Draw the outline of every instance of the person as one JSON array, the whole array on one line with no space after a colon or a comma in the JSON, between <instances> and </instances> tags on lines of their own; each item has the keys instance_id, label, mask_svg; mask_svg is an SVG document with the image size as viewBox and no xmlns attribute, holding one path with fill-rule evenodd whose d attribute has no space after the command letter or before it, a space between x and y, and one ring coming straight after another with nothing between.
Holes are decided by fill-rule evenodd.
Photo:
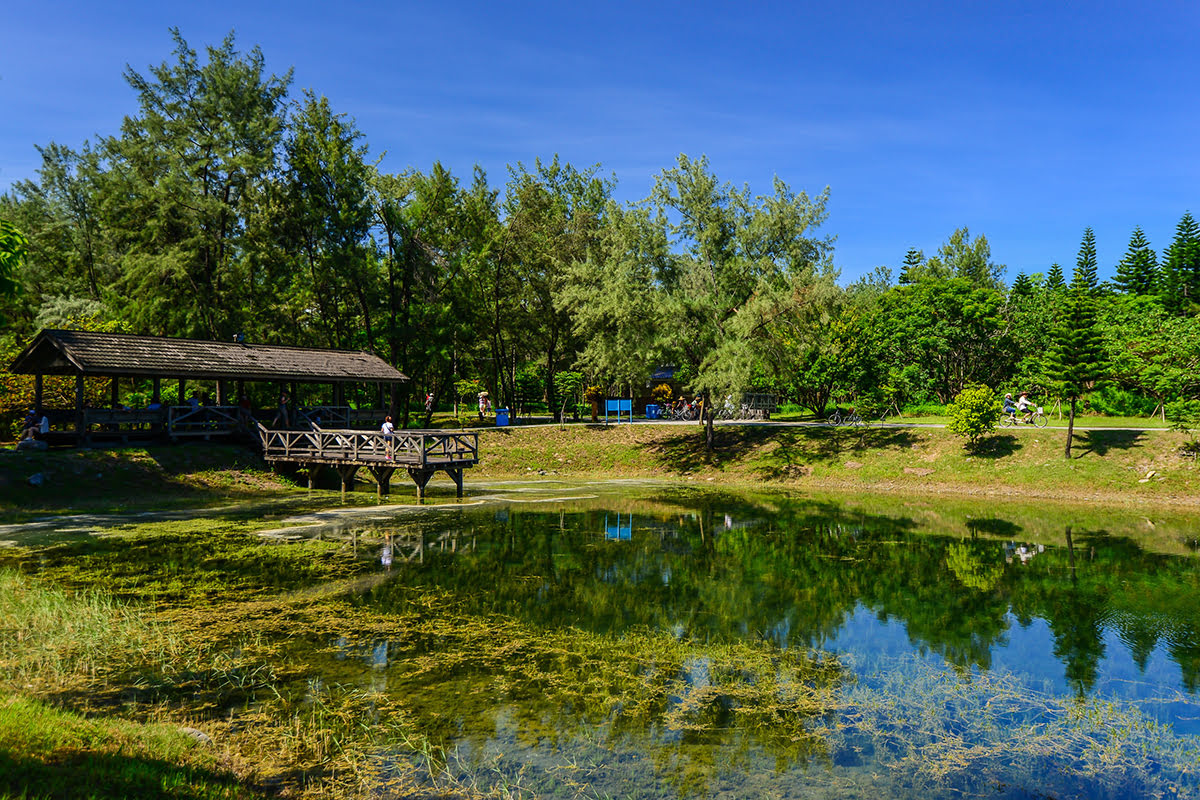
<instances>
[{"instance_id":1,"label":"person","mask_svg":"<svg viewBox=\"0 0 1200 800\"><path fill-rule=\"evenodd\" d=\"M35 409L31 408L25 417L22 426L22 432L21 439L33 439L38 431L38 419Z\"/></svg>"},{"instance_id":2,"label":"person","mask_svg":"<svg viewBox=\"0 0 1200 800\"><path fill-rule=\"evenodd\" d=\"M277 413L272 423L272 427L279 427L281 423L283 429L290 428L289 419L288 403L289 399L288 395L285 393L280 395Z\"/></svg>"},{"instance_id":3,"label":"person","mask_svg":"<svg viewBox=\"0 0 1200 800\"><path fill-rule=\"evenodd\" d=\"M478 399L478 407L480 420L483 420L490 408L490 403L487 391L479 392Z\"/></svg>"},{"instance_id":4,"label":"person","mask_svg":"<svg viewBox=\"0 0 1200 800\"><path fill-rule=\"evenodd\" d=\"M1005 416L1014 417L1017 410L1011 393L1006 393L1003 403L1003 413Z\"/></svg>"},{"instance_id":5,"label":"person","mask_svg":"<svg viewBox=\"0 0 1200 800\"><path fill-rule=\"evenodd\" d=\"M425 410L427 414L432 412L434 396L431 391L427 393L425 400Z\"/></svg>"},{"instance_id":6,"label":"person","mask_svg":"<svg viewBox=\"0 0 1200 800\"><path fill-rule=\"evenodd\" d=\"M1017 411L1022 414L1022 422L1032 423L1032 418L1033 406L1031 401L1029 400L1027 392L1021 392L1017 402Z\"/></svg>"},{"instance_id":7,"label":"person","mask_svg":"<svg viewBox=\"0 0 1200 800\"><path fill-rule=\"evenodd\" d=\"M381 425L381 432L384 436L385 442L385 455L388 460L393 460L393 443L392 439L394 435L395 430L392 418L389 414Z\"/></svg>"},{"instance_id":8,"label":"person","mask_svg":"<svg viewBox=\"0 0 1200 800\"><path fill-rule=\"evenodd\" d=\"M188 404L192 411L197 411L200 405L199 392L194 390L191 394L188 400Z\"/></svg>"}]
</instances>

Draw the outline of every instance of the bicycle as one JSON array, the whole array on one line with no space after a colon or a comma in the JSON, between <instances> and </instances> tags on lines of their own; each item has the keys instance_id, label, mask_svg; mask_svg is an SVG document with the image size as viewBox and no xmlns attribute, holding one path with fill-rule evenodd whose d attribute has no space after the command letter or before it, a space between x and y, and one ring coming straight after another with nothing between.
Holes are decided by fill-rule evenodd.
<instances>
[{"instance_id":1,"label":"bicycle","mask_svg":"<svg viewBox=\"0 0 1200 800\"><path fill-rule=\"evenodd\" d=\"M1001 427L1013 427L1022 423L1032 424L1037 428L1045 428L1048 423L1048 419L1042 407L1038 407L1029 413L1030 417L1028 421L1016 418L1019 412L1008 414L1002 414L999 421Z\"/></svg>"}]
</instances>

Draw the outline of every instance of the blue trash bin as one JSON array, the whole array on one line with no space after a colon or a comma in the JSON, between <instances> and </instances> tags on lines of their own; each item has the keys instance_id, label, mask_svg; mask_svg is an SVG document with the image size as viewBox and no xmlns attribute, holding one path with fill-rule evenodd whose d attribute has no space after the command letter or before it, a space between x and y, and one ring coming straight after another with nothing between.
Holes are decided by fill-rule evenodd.
<instances>
[{"instance_id":1,"label":"blue trash bin","mask_svg":"<svg viewBox=\"0 0 1200 800\"><path fill-rule=\"evenodd\" d=\"M509 409L505 408L497 408L495 412L495 423L497 427L508 426L509 424Z\"/></svg>"},{"instance_id":2,"label":"blue trash bin","mask_svg":"<svg viewBox=\"0 0 1200 800\"><path fill-rule=\"evenodd\" d=\"M645 408L645 418L648 420L653 420L660 419L661 413L661 409L659 405L655 404L647 404Z\"/></svg>"}]
</instances>

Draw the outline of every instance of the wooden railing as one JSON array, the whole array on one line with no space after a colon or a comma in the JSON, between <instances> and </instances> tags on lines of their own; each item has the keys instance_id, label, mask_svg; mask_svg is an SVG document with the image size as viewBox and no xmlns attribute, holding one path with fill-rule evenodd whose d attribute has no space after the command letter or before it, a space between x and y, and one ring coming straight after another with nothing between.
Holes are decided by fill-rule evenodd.
<instances>
[{"instance_id":1,"label":"wooden railing","mask_svg":"<svg viewBox=\"0 0 1200 800\"><path fill-rule=\"evenodd\" d=\"M243 423L240 409L236 406L201 406L194 409L190 405L168 407L167 420L168 430L171 436L202 436L231 434L252 424L252 420Z\"/></svg>"},{"instance_id":2,"label":"wooden railing","mask_svg":"<svg viewBox=\"0 0 1200 800\"><path fill-rule=\"evenodd\" d=\"M377 463L392 461L424 468L447 464L476 463L478 459L478 433L444 431L401 431L391 434L344 429L333 430L317 429L308 431L288 430L269 430L259 425L264 457L271 461Z\"/></svg>"}]
</instances>

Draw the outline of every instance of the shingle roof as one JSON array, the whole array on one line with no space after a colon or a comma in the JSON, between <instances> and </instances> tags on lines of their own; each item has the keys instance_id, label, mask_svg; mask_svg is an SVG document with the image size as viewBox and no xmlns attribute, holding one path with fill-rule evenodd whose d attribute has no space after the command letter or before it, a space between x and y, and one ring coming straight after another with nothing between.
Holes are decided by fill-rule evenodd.
<instances>
[{"instance_id":1,"label":"shingle roof","mask_svg":"<svg viewBox=\"0 0 1200 800\"><path fill-rule=\"evenodd\" d=\"M211 341L71 330L43 330L12 363L8 371L19 374L79 374L97 376L140 376L145 377L317 382L351 381L395 383L408 381L407 377L378 357L367 352Z\"/></svg>"}]
</instances>

